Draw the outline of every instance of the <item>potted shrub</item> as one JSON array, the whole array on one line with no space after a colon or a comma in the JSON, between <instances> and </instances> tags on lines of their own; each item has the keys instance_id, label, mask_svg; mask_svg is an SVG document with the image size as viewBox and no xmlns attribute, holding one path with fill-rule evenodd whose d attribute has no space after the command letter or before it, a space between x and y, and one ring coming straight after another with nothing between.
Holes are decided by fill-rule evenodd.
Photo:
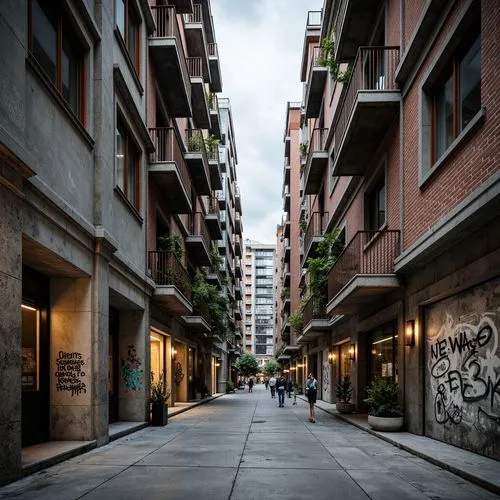
<instances>
[{"instance_id":1,"label":"potted shrub","mask_svg":"<svg viewBox=\"0 0 500 500\"><path fill-rule=\"evenodd\" d=\"M353 391L351 382L349 376L344 376L341 382L337 384L336 391L336 409L341 413L353 413L355 409L355 405L351 401Z\"/></svg>"},{"instance_id":2,"label":"potted shrub","mask_svg":"<svg viewBox=\"0 0 500 500\"><path fill-rule=\"evenodd\" d=\"M368 423L374 430L385 431L397 431L402 429L404 423L403 416L398 400L398 385L391 380L378 378L373 381L367 389L367 393L368 397L364 400L368 405L369 409L368 416Z\"/></svg>"},{"instance_id":3,"label":"potted shrub","mask_svg":"<svg viewBox=\"0 0 500 500\"><path fill-rule=\"evenodd\" d=\"M151 395L150 400L152 408L151 419L152 426L165 426L168 422L168 407L167 400L170 395L166 383L166 375L164 371L162 371L155 380L153 373L151 373Z\"/></svg>"},{"instance_id":4,"label":"potted shrub","mask_svg":"<svg viewBox=\"0 0 500 500\"><path fill-rule=\"evenodd\" d=\"M226 391L227 393L234 392L235 387L233 382L230 380L229 379L226 383Z\"/></svg>"}]
</instances>

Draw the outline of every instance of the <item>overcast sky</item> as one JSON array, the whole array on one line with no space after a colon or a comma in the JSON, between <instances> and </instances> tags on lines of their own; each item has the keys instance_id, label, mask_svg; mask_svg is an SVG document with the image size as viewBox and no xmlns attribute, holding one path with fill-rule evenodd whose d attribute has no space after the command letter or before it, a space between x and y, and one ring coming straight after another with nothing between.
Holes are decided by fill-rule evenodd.
<instances>
[{"instance_id":1,"label":"overcast sky","mask_svg":"<svg viewBox=\"0 0 500 500\"><path fill-rule=\"evenodd\" d=\"M284 146L283 139L287 101L302 101L302 84L300 80L300 66L308 10L321 10L323 0L211 0L216 41L218 45L223 87L222 96L230 98L234 124L238 159L237 176L241 192L243 231L243 236L264 243L275 243L276 226L282 219L282 179L284 159Z\"/></svg>"}]
</instances>

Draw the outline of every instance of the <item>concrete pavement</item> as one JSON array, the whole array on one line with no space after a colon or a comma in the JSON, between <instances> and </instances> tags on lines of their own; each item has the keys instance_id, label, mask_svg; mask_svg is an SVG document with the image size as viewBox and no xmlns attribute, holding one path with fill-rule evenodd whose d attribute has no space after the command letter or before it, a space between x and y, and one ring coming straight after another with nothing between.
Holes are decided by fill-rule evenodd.
<instances>
[{"instance_id":1,"label":"concrete pavement","mask_svg":"<svg viewBox=\"0 0 500 500\"><path fill-rule=\"evenodd\" d=\"M149 427L102 447L1 488L0 499L6 498L48 500L61 499L109 500L148 499L258 500L347 499L441 499L466 500L499 498L492 493L343 421L323 412L317 412L317 424L308 423L308 405L299 399L294 407L291 399L285 399L285 408L279 408L278 403L262 385L256 385L253 393L239 391L173 417L165 428Z\"/></svg>"}]
</instances>

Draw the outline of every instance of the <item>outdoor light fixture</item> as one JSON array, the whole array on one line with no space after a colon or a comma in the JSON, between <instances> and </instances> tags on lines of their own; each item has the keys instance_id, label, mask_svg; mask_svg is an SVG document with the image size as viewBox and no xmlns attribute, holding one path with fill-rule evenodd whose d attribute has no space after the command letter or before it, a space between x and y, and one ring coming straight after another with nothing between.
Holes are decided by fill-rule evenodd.
<instances>
[{"instance_id":1,"label":"outdoor light fixture","mask_svg":"<svg viewBox=\"0 0 500 500\"><path fill-rule=\"evenodd\" d=\"M406 324L406 345L409 346L414 346L415 344L415 321L413 320L408 320Z\"/></svg>"},{"instance_id":2,"label":"outdoor light fixture","mask_svg":"<svg viewBox=\"0 0 500 500\"><path fill-rule=\"evenodd\" d=\"M351 361L355 361L355 344L351 344L349 349L349 353L350 359Z\"/></svg>"},{"instance_id":3,"label":"outdoor light fixture","mask_svg":"<svg viewBox=\"0 0 500 500\"><path fill-rule=\"evenodd\" d=\"M171 356L173 360L176 360L177 351L176 351L175 347L172 346L171 351Z\"/></svg>"},{"instance_id":4,"label":"outdoor light fixture","mask_svg":"<svg viewBox=\"0 0 500 500\"><path fill-rule=\"evenodd\" d=\"M328 360L329 364L334 364L336 356L335 352L329 352L328 356Z\"/></svg>"}]
</instances>

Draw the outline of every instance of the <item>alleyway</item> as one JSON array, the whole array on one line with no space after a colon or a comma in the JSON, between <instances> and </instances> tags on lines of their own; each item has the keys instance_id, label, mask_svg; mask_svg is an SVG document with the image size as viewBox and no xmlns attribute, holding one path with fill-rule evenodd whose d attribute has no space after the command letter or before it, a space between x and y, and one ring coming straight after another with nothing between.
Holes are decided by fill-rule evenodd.
<instances>
[{"instance_id":1,"label":"alleyway","mask_svg":"<svg viewBox=\"0 0 500 500\"><path fill-rule=\"evenodd\" d=\"M292 407L292 399L286 399L286 408L280 408L263 386L258 384L252 394L242 391L225 396L172 418L165 428L150 427L0 489L0 498L49 500L58 499L114 500L125 499L212 500L337 499L454 499L498 498L487 491L333 417L318 410L316 425L307 422L307 405L302 400Z\"/></svg>"}]
</instances>

